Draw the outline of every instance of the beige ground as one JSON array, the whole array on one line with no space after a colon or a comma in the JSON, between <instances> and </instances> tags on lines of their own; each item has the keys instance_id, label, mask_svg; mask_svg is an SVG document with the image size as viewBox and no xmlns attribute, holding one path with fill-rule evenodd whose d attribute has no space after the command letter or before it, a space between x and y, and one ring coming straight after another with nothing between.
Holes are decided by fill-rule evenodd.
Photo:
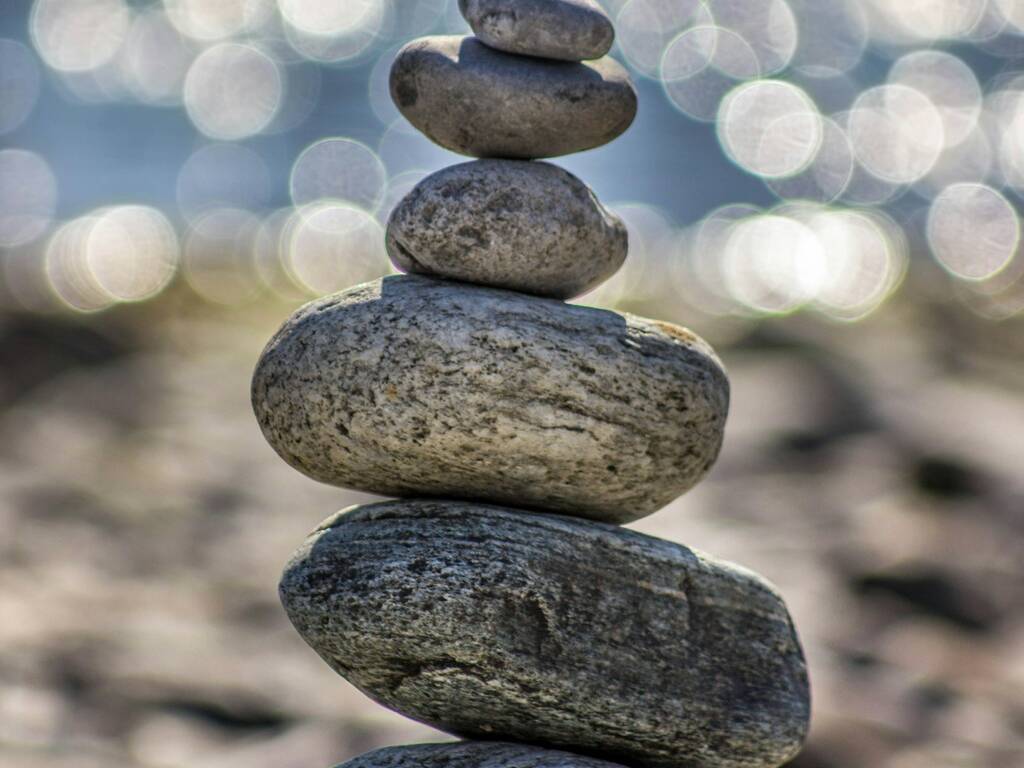
<instances>
[{"instance_id":1,"label":"beige ground","mask_svg":"<svg viewBox=\"0 0 1024 768\"><path fill-rule=\"evenodd\" d=\"M248 406L248 377L262 343L285 312L277 309L249 319L189 316L106 318L86 329L38 319L0 321L0 764L6 768L324 768L375 746L443 737L378 708L329 671L291 630L276 600L276 578L290 551L319 520L360 497L313 483L286 467L261 440ZM754 567L777 583L786 595L806 645L816 699L812 743L796 764L805 768L990 766L1024 766L1024 361L1021 326L978 325L954 314L895 308L857 327L796 319L743 334L709 328L732 375L734 400L724 454L707 482L678 503L633 526Z\"/></svg>"}]
</instances>

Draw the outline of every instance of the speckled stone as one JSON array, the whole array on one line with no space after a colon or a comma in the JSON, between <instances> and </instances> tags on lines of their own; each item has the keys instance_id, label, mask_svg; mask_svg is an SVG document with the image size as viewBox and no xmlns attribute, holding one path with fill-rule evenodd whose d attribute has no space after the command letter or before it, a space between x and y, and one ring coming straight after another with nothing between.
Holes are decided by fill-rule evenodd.
<instances>
[{"instance_id":1,"label":"speckled stone","mask_svg":"<svg viewBox=\"0 0 1024 768\"><path fill-rule=\"evenodd\" d=\"M490 47L516 54L572 61L600 58L609 52L614 41L614 30L611 20L599 5L592 0L459 0L460 11L479 39Z\"/></svg>"},{"instance_id":2,"label":"speckled stone","mask_svg":"<svg viewBox=\"0 0 1024 768\"><path fill-rule=\"evenodd\" d=\"M359 756L335 768L620 768L614 764L606 761L565 752L520 744L483 741L461 741L452 743L421 744L382 748Z\"/></svg>"},{"instance_id":3,"label":"speckled stone","mask_svg":"<svg viewBox=\"0 0 1024 768\"><path fill-rule=\"evenodd\" d=\"M462 736L513 740L595 754L624 764L660 768L766 768L781 765L796 754L808 728L809 698L805 661L788 613L776 589L755 574L672 543L613 526L469 503L419 500L390 502L355 508L327 520L298 550L284 572L279 590L285 609L301 636L332 668L376 701L412 718Z\"/></svg>"},{"instance_id":4,"label":"speckled stone","mask_svg":"<svg viewBox=\"0 0 1024 768\"><path fill-rule=\"evenodd\" d=\"M403 271L431 275L561 299L571 298L592 289L614 274L625 260L628 248L627 230L619 218L605 209L586 185L567 171L547 163L510 160L480 160L446 168L424 179L394 208L387 227L387 248L393 262Z\"/></svg>"},{"instance_id":5,"label":"speckled stone","mask_svg":"<svg viewBox=\"0 0 1024 768\"><path fill-rule=\"evenodd\" d=\"M447 36L420 38L400 49L390 73L391 95L402 114L431 140L450 150L470 156L530 159L568 154L604 145L623 133L633 121L637 107L637 95L626 70L609 56L587 63L572 63L513 55L490 48L472 37Z\"/></svg>"},{"instance_id":6,"label":"speckled stone","mask_svg":"<svg viewBox=\"0 0 1024 768\"><path fill-rule=\"evenodd\" d=\"M290 465L323 482L390 496L448 496L558 511L610 522L625 522L649 515L694 485L707 471L719 452L728 405L728 380L712 350L694 334L671 324L499 290L416 276L391 276L312 302L295 313L269 343L256 368L252 388L253 407L266 439Z\"/></svg>"}]
</instances>

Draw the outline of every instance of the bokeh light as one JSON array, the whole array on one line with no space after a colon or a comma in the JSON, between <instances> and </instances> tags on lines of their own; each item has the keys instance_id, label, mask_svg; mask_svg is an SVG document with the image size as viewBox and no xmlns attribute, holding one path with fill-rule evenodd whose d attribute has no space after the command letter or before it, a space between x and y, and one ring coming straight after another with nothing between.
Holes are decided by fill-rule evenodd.
<instances>
[{"instance_id":1,"label":"bokeh light","mask_svg":"<svg viewBox=\"0 0 1024 768\"><path fill-rule=\"evenodd\" d=\"M290 230L287 246L286 264L295 281L313 295L322 295L377 278L391 271L384 247L383 229L378 221L366 211L350 205L324 202L297 211L295 221Z\"/></svg>"},{"instance_id":2,"label":"bokeh light","mask_svg":"<svg viewBox=\"0 0 1024 768\"><path fill-rule=\"evenodd\" d=\"M631 233L631 254L622 271L581 301L610 307L687 306L712 315L750 319L809 310L846 322L866 317L893 295L910 263L908 242L927 244L962 296L980 297L1016 264L1018 207L1024 188L1024 19L1014 0L833 0L607 0L602 3L616 23L615 55L638 77L655 81L676 122L656 134L662 153L687 159L691 141L716 140L723 165L709 181L716 203L704 211L700 192L659 200L625 196L616 205ZM33 50L14 39L0 39L0 132L32 136L50 85L57 96L95 114L106 104L178 110L188 117L192 139L174 149L180 158L171 173L172 201L98 208L82 216L81 188L64 190L75 225L55 223L58 184L47 155L30 146L0 151L0 247L47 249L46 288L63 306L86 312L156 296L177 275L208 301L231 307L265 295L295 302L392 269L369 233L380 234L393 207L426 175L457 161L403 119L390 98L388 75L397 48L418 35L469 32L456 0L209 0L33 0L27 29ZM566 158L566 166L606 195L623 179L597 152ZM721 189L746 183L744 199L764 201L765 188L778 199L773 208L741 203L721 207ZM956 224L973 216L984 235L971 242ZM31 268L9 268L28 287ZM1001 312L1015 303L995 288ZM686 121L710 124L679 131Z\"/></svg>"},{"instance_id":3,"label":"bokeh light","mask_svg":"<svg viewBox=\"0 0 1024 768\"><path fill-rule=\"evenodd\" d=\"M928 215L927 234L932 251L939 263L957 277L970 280L982 280L992 277L1005 267L1015 255L1020 241L1020 220L1015 210L1005 197L995 190L982 184L963 183L950 186L933 201Z\"/></svg>"},{"instance_id":4,"label":"bokeh light","mask_svg":"<svg viewBox=\"0 0 1024 768\"><path fill-rule=\"evenodd\" d=\"M905 272L907 261L905 244L902 237L892 237L894 223L887 226L874 215L862 211L826 210L811 215L806 222L818 239L825 262L825 275L814 299L816 308L834 318L847 321L857 320L873 311L896 289Z\"/></svg>"},{"instance_id":5,"label":"bokeh light","mask_svg":"<svg viewBox=\"0 0 1024 768\"><path fill-rule=\"evenodd\" d=\"M103 212L92 225L85 244L85 263L96 285L112 298L122 302L136 302L151 298L166 287L175 273L179 256L177 236L171 224L163 214L152 208L141 206L118 206Z\"/></svg>"},{"instance_id":6,"label":"bokeh light","mask_svg":"<svg viewBox=\"0 0 1024 768\"><path fill-rule=\"evenodd\" d=\"M742 220L731 230L723 252L723 273L727 287L734 298L756 313L780 314L794 311L815 298L826 277L825 254L820 240L808 226L792 218L769 214L755 216Z\"/></svg>"},{"instance_id":7,"label":"bokeh light","mask_svg":"<svg viewBox=\"0 0 1024 768\"><path fill-rule=\"evenodd\" d=\"M151 104L176 106L181 103L183 85L194 55L193 46L188 43L163 12L151 9L140 14L136 17L128 33L121 56L122 73L128 88L140 101Z\"/></svg>"},{"instance_id":8,"label":"bokeh light","mask_svg":"<svg viewBox=\"0 0 1024 768\"><path fill-rule=\"evenodd\" d=\"M989 0L905 0L895 3L884 0L866 0L865 5L870 14L874 33L881 41L892 44L910 44L958 38L967 35L980 23Z\"/></svg>"},{"instance_id":9,"label":"bokeh light","mask_svg":"<svg viewBox=\"0 0 1024 768\"><path fill-rule=\"evenodd\" d=\"M676 108L694 120L713 121L722 99L737 83L758 77L761 71L757 56L746 40L734 32L711 25L691 27L681 33L666 46L661 62L660 75L666 95Z\"/></svg>"},{"instance_id":10,"label":"bokeh light","mask_svg":"<svg viewBox=\"0 0 1024 768\"><path fill-rule=\"evenodd\" d=\"M1024 6L1017 0L993 0L995 7L1006 22L1018 31L1024 33Z\"/></svg>"},{"instance_id":11,"label":"bokeh light","mask_svg":"<svg viewBox=\"0 0 1024 768\"><path fill-rule=\"evenodd\" d=\"M280 11L284 19L296 29L312 35L329 36L338 36L368 24L373 19L383 14L383 3L378 0L352 0L342 3L329 0L278 0Z\"/></svg>"},{"instance_id":12,"label":"bokeh light","mask_svg":"<svg viewBox=\"0 0 1024 768\"><path fill-rule=\"evenodd\" d=\"M88 244L90 236L98 220L97 215L89 214L72 220L61 226L51 237L45 250L45 272L54 295L68 308L78 312L94 312L106 309L116 303L116 299L99 284L88 263Z\"/></svg>"},{"instance_id":13,"label":"bokeh light","mask_svg":"<svg viewBox=\"0 0 1024 768\"><path fill-rule=\"evenodd\" d=\"M638 72L649 77L655 77L661 65L662 53L674 38L685 29L695 26L706 26L713 22L705 4L700 0L628 0L618 12L616 23L616 39L620 50L628 63Z\"/></svg>"},{"instance_id":14,"label":"bokeh light","mask_svg":"<svg viewBox=\"0 0 1024 768\"><path fill-rule=\"evenodd\" d=\"M352 0L342 3L325 0L279 0L279 8L284 21L284 32L292 47L304 57L326 63L338 63L354 59L368 50L380 35L386 18L386 3L382 0Z\"/></svg>"},{"instance_id":15,"label":"bokeh light","mask_svg":"<svg viewBox=\"0 0 1024 768\"><path fill-rule=\"evenodd\" d=\"M293 203L299 206L326 199L345 201L372 212L378 207L384 195L387 181L387 172L379 157L369 148L357 141L345 138L332 138L318 141L303 151L293 166L290 181L290 191Z\"/></svg>"},{"instance_id":16,"label":"bokeh light","mask_svg":"<svg viewBox=\"0 0 1024 768\"><path fill-rule=\"evenodd\" d=\"M254 244L254 258L256 273L264 288L272 295L287 302L296 303L308 299L310 293L299 285L289 272L286 264L288 244L295 225L300 219L293 207L288 206L276 209L265 216L260 225Z\"/></svg>"},{"instance_id":17,"label":"bokeh light","mask_svg":"<svg viewBox=\"0 0 1024 768\"><path fill-rule=\"evenodd\" d=\"M946 147L929 173L914 185L915 192L928 199L933 198L945 188L958 182L982 182L989 178L995 170L996 158L992 143L985 131L976 127L964 140L953 146Z\"/></svg>"},{"instance_id":18,"label":"bokeh light","mask_svg":"<svg viewBox=\"0 0 1024 768\"><path fill-rule=\"evenodd\" d=\"M35 48L50 67L61 72L82 72L96 69L111 61L117 54L128 32L131 20L129 9L122 0L36 0L32 11L30 30Z\"/></svg>"},{"instance_id":19,"label":"bokeh light","mask_svg":"<svg viewBox=\"0 0 1024 768\"><path fill-rule=\"evenodd\" d=\"M256 264L256 254L261 222L257 216L248 211L231 208L221 208L207 213L193 224L186 237L182 259L183 274L190 287L205 300L220 305L234 306L253 301L264 289Z\"/></svg>"},{"instance_id":20,"label":"bokeh light","mask_svg":"<svg viewBox=\"0 0 1024 768\"><path fill-rule=\"evenodd\" d=\"M726 283L723 254L730 235L735 225L746 218L758 215L761 209L749 204L729 204L713 211L694 227L680 243L684 250L676 270L676 279L692 303L708 314L725 315L737 312L747 313L733 297Z\"/></svg>"},{"instance_id":21,"label":"bokeh light","mask_svg":"<svg viewBox=\"0 0 1024 768\"><path fill-rule=\"evenodd\" d=\"M57 181L49 165L44 158L33 152L16 149L0 150L0 246L12 247L30 242L41 236L49 226L55 212L57 201Z\"/></svg>"},{"instance_id":22,"label":"bokeh light","mask_svg":"<svg viewBox=\"0 0 1024 768\"><path fill-rule=\"evenodd\" d=\"M813 157L803 170L785 177L765 178L769 188L782 198L797 199L826 203L836 200L846 192L854 172L855 164L852 146L845 132L840 125L830 118L820 118L821 134L820 143ZM790 147L790 151L796 154L802 154L800 147Z\"/></svg>"},{"instance_id":23,"label":"bokeh light","mask_svg":"<svg viewBox=\"0 0 1024 768\"><path fill-rule=\"evenodd\" d=\"M821 117L811 99L801 90L792 84L775 80L759 80L738 87L723 100L718 117L719 137L726 152L731 159L747 171L766 178L775 178L791 176L805 169L815 157L822 142L823 129Z\"/></svg>"},{"instance_id":24,"label":"bokeh light","mask_svg":"<svg viewBox=\"0 0 1024 768\"><path fill-rule=\"evenodd\" d=\"M33 110L39 95L41 78L39 68L31 51L25 46L17 41L0 38L0 135L12 132L22 124Z\"/></svg>"},{"instance_id":25,"label":"bokeh light","mask_svg":"<svg viewBox=\"0 0 1024 768\"><path fill-rule=\"evenodd\" d=\"M859 65L869 41L870 30L866 14L859 0L787 0L797 23L798 45L791 64L801 72L815 78L832 78L848 71Z\"/></svg>"},{"instance_id":26,"label":"bokeh light","mask_svg":"<svg viewBox=\"0 0 1024 768\"><path fill-rule=\"evenodd\" d=\"M214 139L236 140L260 133L271 123L282 101L284 85L279 67L268 55L251 46L234 43L223 43L208 49L195 60L189 70L184 84L184 100L189 116L200 131Z\"/></svg>"},{"instance_id":27,"label":"bokeh light","mask_svg":"<svg viewBox=\"0 0 1024 768\"><path fill-rule=\"evenodd\" d=\"M916 181L929 172L943 150L946 141L942 117L935 105L920 91L903 85L888 84L869 89L860 95L848 115L846 128L858 160L867 171L882 180L899 184L906 184Z\"/></svg>"},{"instance_id":28,"label":"bokeh light","mask_svg":"<svg viewBox=\"0 0 1024 768\"><path fill-rule=\"evenodd\" d=\"M216 41L255 31L271 19L274 8L273 0L164 0L164 5L168 16L173 24L182 34L201 41Z\"/></svg>"},{"instance_id":29,"label":"bokeh light","mask_svg":"<svg viewBox=\"0 0 1024 768\"><path fill-rule=\"evenodd\" d=\"M799 33L795 16L785 0L706 0L715 25L735 32L747 41L757 58L762 74L769 75L779 72L787 67L793 58L797 48Z\"/></svg>"},{"instance_id":30,"label":"bokeh light","mask_svg":"<svg viewBox=\"0 0 1024 768\"><path fill-rule=\"evenodd\" d=\"M948 53L937 51L916 51L902 57L895 62L889 73L889 82L914 89L929 99L939 112L942 122L946 147L956 146L968 137L976 125L981 111L982 101L981 87L972 71L963 61Z\"/></svg>"}]
</instances>

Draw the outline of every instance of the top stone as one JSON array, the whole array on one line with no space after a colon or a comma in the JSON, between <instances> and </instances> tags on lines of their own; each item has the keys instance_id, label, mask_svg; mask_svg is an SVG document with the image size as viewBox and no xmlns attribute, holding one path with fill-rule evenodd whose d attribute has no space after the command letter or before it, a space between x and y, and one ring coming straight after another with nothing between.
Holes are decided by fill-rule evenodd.
<instances>
[{"instance_id":1,"label":"top stone","mask_svg":"<svg viewBox=\"0 0 1024 768\"><path fill-rule=\"evenodd\" d=\"M596 59L608 53L614 40L614 31L611 21L594 0L459 0L460 10L478 38L492 48L516 54L572 61Z\"/></svg>"}]
</instances>

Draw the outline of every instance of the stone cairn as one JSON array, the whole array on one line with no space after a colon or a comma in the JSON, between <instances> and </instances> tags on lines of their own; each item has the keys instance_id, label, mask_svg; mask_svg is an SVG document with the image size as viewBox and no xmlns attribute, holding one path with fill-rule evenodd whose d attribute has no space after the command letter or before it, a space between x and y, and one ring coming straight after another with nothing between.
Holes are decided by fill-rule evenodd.
<instances>
[{"instance_id":1,"label":"stone cairn","mask_svg":"<svg viewBox=\"0 0 1024 768\"><path fill-rule=\"evenodd\" d=\"M460 7L476 36L420 38L400 50L390 75L391 96L411 123L442 147L481 159L444 169L424 179L393 211L387 229L388 254L407 275L391 276L312 302L293 315L266 347L253 377L252 400L263 434L287 463L318 480L399 499L356 507L327 519L287 564L279 589L284 607L301 636L331 667L378 703L468 741L381 749L350 761L350 768L609 768L609 761L648 768L761 768L783 764L798 752L809 722L809 692L804 655L778 591L755 574L678 545L617 527L654 512L700 481L719 453L729 398L729 382L713 350L692 332L670 324L562 302L610 278L627 256L626 229L578 178L538 159L602 146L623 132L636 116L636 93L626 71L607 55L615 36L610 20L592 0L461 0Z\"/></svg>"}]
</instances>

